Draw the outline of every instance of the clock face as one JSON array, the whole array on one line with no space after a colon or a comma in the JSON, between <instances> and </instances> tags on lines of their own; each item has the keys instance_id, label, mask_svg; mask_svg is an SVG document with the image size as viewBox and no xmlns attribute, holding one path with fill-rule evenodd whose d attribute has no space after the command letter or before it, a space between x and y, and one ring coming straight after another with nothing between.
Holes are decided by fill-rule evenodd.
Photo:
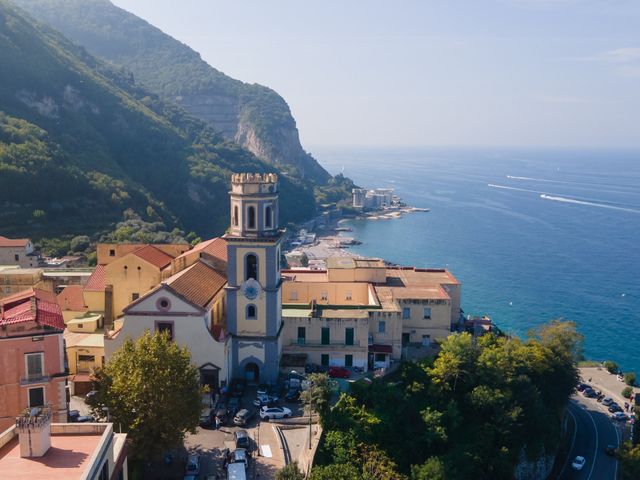
<instances>
[{"instance_id":1,"label":"clock face","mask_svg":"<svg viewBox=\"0 0 640 480\"><path fill-rule=\"evenodd\" d=\"M252 300L258 297L261 291L261 287L259 283L254 279L250 278L242 284L241 289L242 293L247 299Z\"/></svg>"}]
</instances>

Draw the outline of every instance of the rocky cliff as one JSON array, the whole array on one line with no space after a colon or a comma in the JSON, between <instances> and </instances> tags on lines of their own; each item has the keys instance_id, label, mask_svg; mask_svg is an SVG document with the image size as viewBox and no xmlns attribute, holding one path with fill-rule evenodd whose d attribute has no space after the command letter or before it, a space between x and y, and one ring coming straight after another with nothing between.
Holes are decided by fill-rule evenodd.
<instances>
[{"instance_id":1,"label":"rocky cliff","mask_svg":"<svg viewBox=\"0 0 640 480\"><path fill-rule=\"evenodd\" d=\"M323 185L332 177L301 146L295 121L286 102L274 90L258 85L251 85L231 78L207 64L198 53L145 21L105 0L14 0L17 4L39 20L49 24L77 43L82 45L91 53L131 71L136 79L155 93L178 104L195 116L205 121L227 138L236 142L264 161L281 166L313 185Z\"/></svg>"}]
</instances>

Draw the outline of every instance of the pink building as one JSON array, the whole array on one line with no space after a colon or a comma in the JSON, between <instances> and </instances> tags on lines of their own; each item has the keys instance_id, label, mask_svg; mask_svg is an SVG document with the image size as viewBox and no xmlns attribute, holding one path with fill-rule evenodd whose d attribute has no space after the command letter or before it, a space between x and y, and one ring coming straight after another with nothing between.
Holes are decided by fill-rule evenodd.
<instances>
[{"instance_id":1,"label":"pink building","mask_svg":"<svg viewBox=\"0 0 640 480\"><path fill-rule=\"evenodd\" d=\"M62 313L55 294L40 289L30 289L0 300L0 433L15 424L15 419L25 408L46 405L50 406L53 420L57 422L67 422L66 382L67 372L64 349L63 333L65 327Z\"/></svg>"}]
</instances>

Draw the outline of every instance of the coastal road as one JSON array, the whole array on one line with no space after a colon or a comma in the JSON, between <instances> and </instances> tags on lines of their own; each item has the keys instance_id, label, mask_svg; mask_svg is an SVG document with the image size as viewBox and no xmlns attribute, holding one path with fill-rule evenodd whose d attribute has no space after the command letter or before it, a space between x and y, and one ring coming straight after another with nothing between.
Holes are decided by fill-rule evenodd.
<instances>
[{"instance_id":1,"label":"coastal road","mask_svg":"<svg viewBox=\"0 0 640 480\"><path fill-rule=\"evenodd\" d=\"M580 395L575 395L570 402L568 411L575 421L575 430L569 455L559 477L562 480L576 479L583 480L615 480L617 476L618 462L614 457L605 454L604 450L607 445L619 446L620 442L621 431L619 426L611 420L606 408L592 399L585 398ZM586 463L581 471L576 471L571 468L571 464L577 455L585 457Z\"/></svg>"}]
</instances>

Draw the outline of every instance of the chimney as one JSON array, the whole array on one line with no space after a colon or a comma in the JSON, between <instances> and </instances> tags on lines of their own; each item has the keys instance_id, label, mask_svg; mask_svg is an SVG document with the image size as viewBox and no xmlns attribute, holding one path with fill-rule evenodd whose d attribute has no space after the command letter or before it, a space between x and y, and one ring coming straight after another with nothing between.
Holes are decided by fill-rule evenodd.
<instances>
[{"instance_id":1,"label":"chimney","mask_svg":"<svg viewBox=\"0 0 640 480\"><path fill-rule=\"evenodd\" d=\"M16 428L19 433L20 454L21 458L40 457L44 456L51 446L51 409L48 407L36 407L28 410L16 418Z\"/></svg>"}]
</instances>

